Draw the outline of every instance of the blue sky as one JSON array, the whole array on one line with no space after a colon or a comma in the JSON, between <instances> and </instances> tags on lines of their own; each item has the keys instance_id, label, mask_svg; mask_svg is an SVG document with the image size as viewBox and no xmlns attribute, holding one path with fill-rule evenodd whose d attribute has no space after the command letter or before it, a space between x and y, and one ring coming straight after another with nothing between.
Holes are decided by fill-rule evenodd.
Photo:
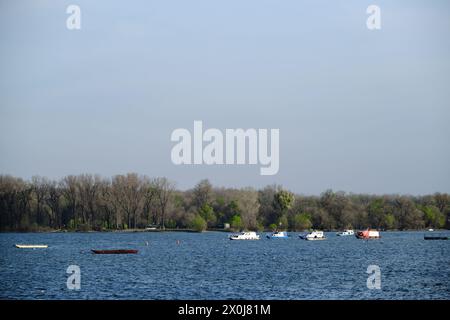
<instances>
[{"instance_id":1,"label":"blue sky","mask_svg":"<svg viewBox=\"0 0 450 320\"><path fill-rule=\"evenodd\" d=\"M328 188L350 192L419 194L450 191L450 4L445 1L236 1L181 1L1 1L0 6L0 173L29 178L36 174L58 179L66 174L96 173L106 176L127 172L170 177L184 190L203 178L208 178L216 185L261 187L274 182L299 193L318 194ZM194 120L202 120L205 128L280 128L280 170L276 176L259 176L259 166L174 166L170 159L170 133L177 128L192 129ZM382 30L371 31L366 28L366 7L375 3L381 7ZM66 7L71 4L80 5L82 15L81 30L69 31L66 27Z\"/></svg>"}]
</instances>

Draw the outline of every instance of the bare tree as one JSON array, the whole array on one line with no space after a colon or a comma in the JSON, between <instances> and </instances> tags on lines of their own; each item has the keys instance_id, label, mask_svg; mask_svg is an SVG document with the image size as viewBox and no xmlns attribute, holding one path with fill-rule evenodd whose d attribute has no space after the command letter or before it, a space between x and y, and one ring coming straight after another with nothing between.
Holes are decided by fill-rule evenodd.
<instances>
[{"instance_id":1,"label":"bare tree","mask_svg":"<svg viewBox=\"0 0 450 320\"><path fill-rule=\"evenodd\" d=\"M258 192L251 188L240 189L237 195L237 202L241 212L241 220L244 228L248 229L257 230L257 221L259 209L260 205L258 199Z\"/></svg>"},{"instance_id":2,"label":"bare tree","mask_svg":"<svg viewBox=\"0 0 450 320\"><path fill-rule=\"evenodd\" d=\"M239 220L239 226L250 229L269 227L274 223L282 223L283 228L289 227L296 229L310 226L327 230L350 227L357 228L373 227L391 229L417 229L425 226L439 228L445 224L450 228L450 195L438 193L433 195L417 196L350 194L328 190L319 196L294 195L278 186L269 186L261 190L228 188L213 188L207 180L200 181L195 188L187 191L175 190L175 184L166 178L151 178L133 173L118 175L111 180L92 175L66 176L58 182L36 176L29 181L6 175L0 175L0 229L5 231L24 230L36 230L47 227L91 230L91 229L136 228L142 227L149 223L158 223L162 228L179 226L190 228L195 218L201 217L209 228Z\"/></svg>"},{"instance_id":3,"label":"bare tree","mask_svg":"<svg viewBox=\"0 0 450 320\"><path fill-rule=\"evenodd\" d=\"M100 212L101 210L101 218L104 223L106 223L106 228L110 228L114 225L116 229L119 229L119 223L120 219L119 215L120 211L117 205L117 201L114 201L111 184L108 180L105 179L100 182L99 186L98 195L98 203L97 207Z\"/></svg>"},{"instance_id":4,"label":"bare tree","mask_svg":"<svg viewBox=\"0 0 450 320\"><path fill-rule=\"evenodd\" d=\"M193 205L197 207L198 209L205 205L206 204L210 203L212 195L212 186L209 180L205 179L203 180L202 180L194 187L193 192Z\"/></svg>"},{"instance_id":5,"label":"bare tree","mask_svg":"<svg viewBox=\"0 0 450 320\"><path fill-rule=\"evenodd\" d=\"M49 185L48 196L46 200L48 205L51 210L51 214L50 216L52 221L51 225L58 228L61 228L62 224L62 220L60 206L60 201L62 194L61 190L58 185L59 184L55 181L51 181Z\"/></svg>"},{"instance_id":6,"label":"bare tree","mask_svg":"<svg viewBox=\"0 0 450 320\"><path fill-rule=\"evenodd\" d=\"M146 224L152 224L157 223L158 210L157 203L157 189L155 180L152 180L145 176L142 179L143 204L143 213L147 219Z\"/></svg>"},{"instance_id":7,"label":"bare tree","mask_svg":"<svg viewBox=\"0 0 450 320\"><path fill-rule=\"evenodd\" d=\"M36 221L39 226L43 223L43 214L45 202L48 195L50 185L50 181L47 178L38 176L33 176L32 179L32 186L36 199Z\"/></svg>"},{"instance_id":8,"label":"bare tree","mask_svg":"<svg viewBox=\"0 0 450 320\"><path fill-rule=\"evenodd\" d=\"M126 216L127 224L129 227L133 225L133 228L135 228L137 224L137 218L138 212L142 204L142 192L141 183L139 178L137 174L133 173L129 173L126 175L117 175L113 177L112 184L112 191L117 204L123 211Z\"/></svg>"},{"instance_id":9,"label":"bare tree","mask_svg":"<svg viewBox=\"0 0 450 320\"><path fill-rule=\"evenodd\" d=\"M80 208L83 219L83 222L87 224L88 226L92 226L94 222L97 209L100 184L101 184L101 179L99 175L94 176L92 175L86 174L78 177L78 190L80 201Z\"/></svg>"},{"instance_id":10,"label":"bare tree","mask_svg":"<svg viewBox=\"0 0 450 320\"><path fill-rule=\"evenodd\" d=\"M24 219L30 220L31 217L27 216L30 210L32 197L32 189L30 185L21 179L6 175L0 175L0 228L3 229L11 228L13 230L20 230L24 227L28 227L28 225L23 225Z\"/></svg>"},{"instance_id":11,"label":"bare tree","mask_svg":"<svg viewBox=\"0 0 450 320\"><path fill-rule=\"evenodd\" d=\"M78 224L77 207L78 203L77 184L77 180L76 176L70 175L65 177L64 177L60 183L61 190L64 196L68 203L68 208L71 214L69 220L73 219L75 229Z\"/></svg>"},{"instance_id":12,"label":"bare tree","mask_svg":"<svg viewBox=\"0 0 450 320\"><path fill-rule=\"evenodd\" d=\"M155 184L156 190L156 194L158 201L160 211L161 225L164 230L165 228L165 223L166 211L168 203L175 188L175 184L171 182L166 178L156 178L154 182Z\"/></svg>"}]
</instances>

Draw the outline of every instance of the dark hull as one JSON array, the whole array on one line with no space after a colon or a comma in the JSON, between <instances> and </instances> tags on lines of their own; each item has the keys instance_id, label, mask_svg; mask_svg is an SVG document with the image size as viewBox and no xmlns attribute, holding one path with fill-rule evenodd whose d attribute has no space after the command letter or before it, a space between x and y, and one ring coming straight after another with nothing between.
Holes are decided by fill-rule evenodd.
<instances>
[{"instance_id":1,"label":"dark hull","mask_svg":"<svg viewBox=\"0 0 450 320\"><path fill-rule=\"evenodd\" d=\"M114 250L92 250L93 253L98 254L137 254L138 250L119 249L118 249Z\"/></svg>"},{"instance_id":2,"label":"dark hull","mask_svg":"<svg viewBox=\"0 0 450 320\"><path fill-rule=\"evenodd\" d=\"M365 240L372 239L380 239L381 237L382 236L374 237L370 237L359 235L355 235L357 239L361 239Z\"/></svg>"},{"instance_id":3,"label":"dark hull","mask_svg":"<svg viewBox=\"0 0 450 320\"><path fill-rule=\"evenodd\" d=\"M424 236L424 240L449 240L449 237L443 236Z\"/></svg>"}]
</instances>

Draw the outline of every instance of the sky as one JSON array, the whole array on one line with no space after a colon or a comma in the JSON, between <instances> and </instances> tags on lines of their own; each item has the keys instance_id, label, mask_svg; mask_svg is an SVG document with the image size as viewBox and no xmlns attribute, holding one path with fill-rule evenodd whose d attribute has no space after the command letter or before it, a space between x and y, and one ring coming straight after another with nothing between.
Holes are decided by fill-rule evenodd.
<instances>
[{"instance_id":1,"label":"sky","mask_svg":"<svg viewBox=\"0 0 450 320\"><path fill-rule=\"evenodd\" d=\"M450 191L450 3L446 1L351 1L246 0L210 1L206 0L132 1L8 1L0 0L0 172L29 179L35 174L57 179L69 174L93 173L108 177L129 172L152 176L165 176L174 181L180 189L190 188L205 177L217 186L258 188L275 183L300 194L319 194L327 189L358 193L376 193L425 194ZM171 160L171 132L179 127L193 131L194 120L202 120L204 128L263 128L280 130L280 167L277 175L261 176L259 165L174 165ZM66 8L73 3L81 8L81 30L68 30ZM366 8L373 3L381 8L381 30L368 30Z\"/></svg>"}]
</instances>

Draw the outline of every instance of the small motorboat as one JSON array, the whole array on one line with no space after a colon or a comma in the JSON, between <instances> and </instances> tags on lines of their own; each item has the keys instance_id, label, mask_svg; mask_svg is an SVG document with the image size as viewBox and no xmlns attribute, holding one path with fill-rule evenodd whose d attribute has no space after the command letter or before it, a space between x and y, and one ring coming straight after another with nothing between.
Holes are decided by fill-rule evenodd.
<instances>
[{"instance_id":1,"label":"small motorboat","mask_svg":"<svg viewBox=\"0 0 450 320\"><path fill-rule=\"evenodd\" d=\"M377 239L381 238L379 231L367 229L363 231L359 231L355 234L356 238L361 239Z\"/></svg>"},{"instance_id":2,"label":"small motorboat","mask_svg":"<svg viewBox=\"0 0 450 320\"><path fill-rule=\"evenodd\" d=\"M103 250L96 250L92 249L91 251L95 254L137 254L138 252L138 250L130 249L121 249Z\"/></svg>"},{"instance_id":3,"label":"small motorboat","mask_svg":"<svg viewBox=\"0 0 450 320\"><path fill-rule=\"evenodd\" d=\"M350 236L354 235L354 230L348 229L346 230L345 230L341 232L337 232L336 235L339 236Z\"/></svg>"},{"instance_id":4,"label":"small motorboat","mask_svg":"<svg viewBox=\"0 0 450 320\"><path fill-rule=\"evenodd\" d=\"M271 234L266 235L267 238L272 239L283 239L288 238L288 235L286 231L276 231Z\"/></svg>"},{"instance_id":5,"label":"small motorboat","mask_svg":"<svg viewBox=\"0 0 450 320\"><path fill-rule=\"evenodd\" d=\"M305 235L300 235L299 237L304 240L325 240L326 238L323 232L324 231L319 231L315 230L317 231L313 231Z\"/></svg>"},{"instance_id":6,"label":"small motorboat","mask_svg":"<svg viewBox=\"0 0 450 320\"><path fill-rule=\"evenodd\" d=\"M259 240L260 238L260 236L255 233L257 232L241 232L239 233L230 235L229 238L231 240Z\"/></svg>"},{"instance_id":7,"label":"small motorboat","mask_svg":"<svg viewBox=\"0 0 450 320\"><path fill-rule=\"evenodd\" d=\"M48 245L38 244L16 244L15 246L16 248L27 249L31 249L44 248L48 248Z\"/></svg>"}]
</instances>

